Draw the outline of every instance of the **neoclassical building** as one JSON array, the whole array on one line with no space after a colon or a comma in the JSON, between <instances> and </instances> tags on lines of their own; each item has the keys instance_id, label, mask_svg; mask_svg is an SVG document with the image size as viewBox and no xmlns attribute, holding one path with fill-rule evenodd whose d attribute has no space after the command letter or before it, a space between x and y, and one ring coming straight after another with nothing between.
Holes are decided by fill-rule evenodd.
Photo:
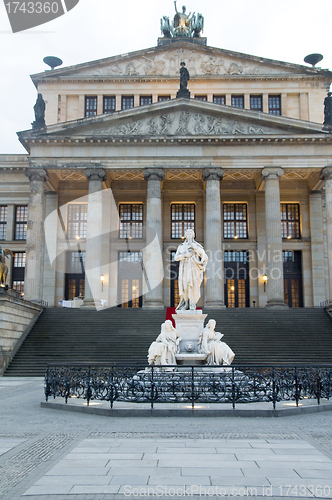
<instances>
[{"instance_id":1,"label":"neoclassical building","mask_svg":"<svg viewBox=\"0 0 332 500\"><path fill-rule=\"evenodd\" d=\"M29 299L55 305L62 301L84 296L83 306L102 303L107 307L156 307L175 306L178 300L177 265L173 256L187 228L194 228L198 240L209 254L209 263L202 287L199 307L301 307L322 306L332 300L332 133L323 129L325 96L332 80L332 73L319 68L277 61L207 46L205 38L161 37L156 47L32 75L32 81L46 103L45 126L18 133L27 155L0 155L1 178L0 221L1 246L16 252L10 263L8 284ZM190 75L188 86L190 98L178 98L180 62L185 62Z\"/></svg>"}]
</instances>

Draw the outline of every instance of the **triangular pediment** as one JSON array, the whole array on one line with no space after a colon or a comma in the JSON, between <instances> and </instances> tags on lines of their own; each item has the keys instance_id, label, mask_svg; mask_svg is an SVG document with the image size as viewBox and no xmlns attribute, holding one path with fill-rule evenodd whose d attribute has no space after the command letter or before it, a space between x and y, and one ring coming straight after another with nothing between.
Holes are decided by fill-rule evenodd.
<instances>
[{"instance_id":1,"label":"triangular pediment","mask_svg":"<svg viewBox=\"0 0 332 500\"><path fill-rule=\"evenodd\" d=\"M158 103L109 114L53 125L43 129L27 131L19 133L20 140L24 142L35 139L69 138L73 139L96 138L165 137L213 137L281 135L312 134L323 133L321 125L294 119L262 113L244 109L240 109L192 99L177 99L169 101Z\"/></svg>"},{"instance_id":2,"label":"triangular pediment","mask_svg":"<svg viewBox=\"0 0 332 500\"><path fill-rule=\"evenodd\" d=\"M32 75L34 83L56 78L67 79L80 79L97 77L104 78L163 77L173 77L179 74L180 63L184 61L192 77L218 76L222 78L238 76L267 76L280 75L284 76L301 75L313 76L320 75L332 75L329 71L280 61L263 58L226 50L192 43L181 40L167 45L152 48L69 67Z\"/></svg>"}]
</instances>

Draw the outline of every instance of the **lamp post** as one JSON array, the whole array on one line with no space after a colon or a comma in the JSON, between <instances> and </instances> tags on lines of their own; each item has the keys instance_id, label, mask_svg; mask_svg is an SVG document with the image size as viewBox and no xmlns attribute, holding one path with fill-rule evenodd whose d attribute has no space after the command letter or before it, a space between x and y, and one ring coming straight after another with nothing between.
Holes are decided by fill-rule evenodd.
<instances>
[{"instance_id":1,"label":"lamp post","mask_svg":"<svg viewBox=\"0 0 332 500\"><path fill-rule=\"evenodd\" d=\"M100 277L101 283L101 290L103 293L103 285L105 278L106 277L102 274Z\"/></svg>"},{"instance_id":2,"label":"lamp post","mask_svg":"<svg viewBox=\"0 0 332 500\"><path fill-rule=\"evenodd\" d=\"M265 274L262 276L264 287L264 294L266 291L266 285L268 278L267 274Z\"/></svg>"}]
</instances>

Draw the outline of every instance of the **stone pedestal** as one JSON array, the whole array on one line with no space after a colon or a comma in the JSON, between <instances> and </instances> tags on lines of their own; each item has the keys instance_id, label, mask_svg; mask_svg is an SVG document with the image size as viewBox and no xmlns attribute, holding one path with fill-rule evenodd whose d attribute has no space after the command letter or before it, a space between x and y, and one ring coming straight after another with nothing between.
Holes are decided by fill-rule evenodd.
<instances>
[{"instance_id":1,"label":"stone pedestal","mask_svg":"<svg viewBox=\"0 0 332 500\"><path fill-rule=\"evenodd\" d=\"M201 310L184 310L172 315L172 316L175 321L175 327L178 331L181 338L180 345L180 350L181 354L185 353L190 354L198 353L197 347L199 335L204 327L204 322L208 314L203 314Z\"/></svg>"},{"instance_id":2,"label":"stone pedestal","mask_svg":"<svg viewBox=\"0 0 332 500\"><path fill-rule=\"evenodd\" d=\"M190 99L190 92L187 90L179 90L176 97L179 98L185 98Z\"/></svg>"}]
</instances>

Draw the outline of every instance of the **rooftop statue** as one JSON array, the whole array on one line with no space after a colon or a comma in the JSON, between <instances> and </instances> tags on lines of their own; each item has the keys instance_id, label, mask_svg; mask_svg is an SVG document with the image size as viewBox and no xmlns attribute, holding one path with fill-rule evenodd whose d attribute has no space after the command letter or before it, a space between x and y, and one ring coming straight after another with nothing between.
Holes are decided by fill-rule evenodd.
<instances>
[{"instance_id":1,"label":"rooftop statue","mask_svg":"<svg viewBox=\"0 0 332 500\"><path fill-rule=\"evenodd\" d=\"M184 243L180 244L175 255L174 260L180 262L179 269L179 279L178 277L179 286L180 302L176 309L177 310L196 310L196 305L200 297L200 288L203 278L203 273L205 272L208 258L202 246L194 240L195 234L192 229L187 229L185 233L185 239Z\"/></svg>"},{"instance_id":2,"label":"rooftop statue","mask_svg":"<svg viewBox=\"0 0 332 500\"><path fill-rule=\"evenodd\" d=\"M34 106L35 120L32 124L33 129L37 128L41 128L46 126L45 121L45 102L42 96L39 92L36 102Z\"/></svg>"},{"instance_id":3,"label":"rooftop statue","mask_svg":"<svg viewBox=\"0 0 332 500\"><path fill-rule=\"evenodd\" d=\"M329 92L324 100L324 125L323 129L328 130L332 130L332 92Z\"/></svg>"},{"instance_id":4,"label":"rooftop statue","mask_svg":"<svg viewBox=\"0 0 332 500\"><path fill-rule=\"evenodd\" d=\"M6 264L6 258L9 258L9 255L13 257L15 255L14 254L11 250L7 249L2 249L0 246L0 284L5 284L6 282L7 277L8 273L8 267Z\"/></svg>"},{"instance_id":5,"label":"rooftop statue","mask_svg":"<svg viewBox=\"0 0 332 500\"><path fill-rule=\"evenodd\" d=\"M199 37L203 30L204 22L204 18L202 14L198 13L197 12L197 16L193 13L186 14L186 7L182 5L182 12L179 12L176 4L178 0L175 0L174 3L176 13L173 20L173 23L171 23L169 17L163 16L161 20L161 31L165 38L178 37L190 37L192 38Z\"/></svg>"},{"instance_id":6,"label":"rooftop statue","mask_svg":"<svg viewBox=\"0 0 332 500\"><path fill-rule=\"evenodd\" d=\"M186 67L184 62L181 62L180 65L181 66L180 71L180 90L187 90L187 86L189 79L190 81L190 76L188 71Z\"/></svg>"}]
</instances>

